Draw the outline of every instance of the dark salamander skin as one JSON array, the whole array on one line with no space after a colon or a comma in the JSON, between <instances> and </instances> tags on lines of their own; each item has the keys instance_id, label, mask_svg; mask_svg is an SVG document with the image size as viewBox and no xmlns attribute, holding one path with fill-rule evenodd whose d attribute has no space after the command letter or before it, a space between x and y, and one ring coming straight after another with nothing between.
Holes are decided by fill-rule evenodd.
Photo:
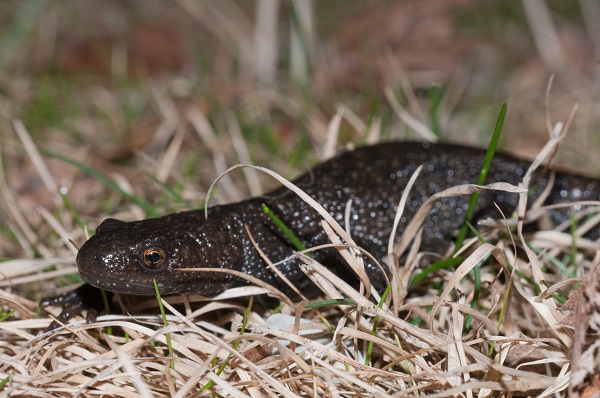
<instances>
[{"instance_id":1,"label":"dark salamander skin","mask_svg":"<svg viewBox=\"0 0 600 398\"><path fill-rule=\"evenodd\" d=\"M231 287L246 284L245 280L222 273L212 272L181 272L179 268L226 268L240 271L263 280L289 294L291 290L263 261L252 244L244 227L246 225L259 246L273 263L293 255L296 249L260 208L264 202L296 235L307 248L330 243L320 224L322 218L296 195L282 187L262 196L236 203L209 208L207 220L204 211L189 211L152 219L130 222L107 219L96 229L96 234L83 245L77 256L77 265L82 278L91 285L116 293L154 295L153 278L163 294L196 294L214 296ZM316 200L344 227L346 206L351 203L349 231L357 243L385 263L388 242L399 200L408 180L420 164L424 167L409 197L400 226L400 230L428 197L449 187L476 181L481 170L485 151L456 145L403 142L399 143L384 143L347 152L318 166L293 182ZM424 225L422 249L440 253L448 248L458 227L463 223L469 197L456 197L438 201ZM589 200L598 201L600 193L600 181L576 175L557 172L556 179L547 203ZM522 179L530 163L502 154L496 154L486 183L502 181L517 185ZM508 215L515 207L518 199L516 194L494 191L484 191L479 200L475 218L502 218L494 202ZM310 293L312 284L299 268L300 260L294 259L279 265L280 271L302 291ZM314 252L315 258L341 275L352 273L341 265L335 249ZM551 221L555 226L568 219L571 213L567 210L551 212ZM383 274L368 263L369 272L376 285L383 282ZM547 184L541 176L537 181L537 193ZM597 228L587 236L597 238Z\"/></svg>"}]
</instances>

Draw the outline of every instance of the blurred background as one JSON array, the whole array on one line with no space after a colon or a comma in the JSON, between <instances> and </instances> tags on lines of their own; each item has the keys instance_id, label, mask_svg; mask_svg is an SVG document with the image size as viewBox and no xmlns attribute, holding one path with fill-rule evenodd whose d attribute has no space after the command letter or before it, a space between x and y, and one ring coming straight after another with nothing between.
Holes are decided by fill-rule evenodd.
<instances>
[{"instance_id":1,"label":"blurred background","mask_svg":"<svg viewBox=\"0 0 600 398\"><path fill-rule=\"evenodd\" d=\"M503 101L509 105L500 146L509 151L531 157L540 149L557 123L566 123L575 106L577 109L558 160L561 165L600 176L599 143L600 4L595 0L563 1L555 0L491 1L456 0L342 1L261 1L137 0L20 1L4 0L0 5L0 145L3 203L0 257L18 255L26 246L34 253L36 240L53 233L45 212L52 214L64 225L81 225L107 214L139 219L149 213L81 168L51 154L58 154L110 177L124 192L131 192L166 210L199 206L211 181L229 166L241 162L269 166L289 178L348 143L360 144L393 139L436 139L486 147ZM271 187L273 181L233 178L217 191L217 202L238 199ZM164 194L166 185L179 196Z\"/></svg>"}]
</instances>

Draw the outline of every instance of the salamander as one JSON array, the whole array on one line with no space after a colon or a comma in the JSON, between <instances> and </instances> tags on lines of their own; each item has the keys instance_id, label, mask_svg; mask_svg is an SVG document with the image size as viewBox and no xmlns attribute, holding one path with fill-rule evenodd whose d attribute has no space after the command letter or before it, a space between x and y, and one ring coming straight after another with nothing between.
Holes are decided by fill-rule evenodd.
<instances>
[{"instance_id":1,"label":"salamander","mask_svg":"<svg viewBox=\"0 0 600 398\"><path fill-rule=\"evenodd\" d=\"M163 294L197 294L214 296L231 287L247 284L245 279L223 273L211 272L181 272L179 268L225 268L240 271L264 281L287 293L292 291L263 260L249 238L248 231L262 250L273 263L285 260L277 267L291 282L304 292L312 291L313 285L299 267L300 261L292 255L298 250L261 208L265 203L308 248L329 243L317 212L284 186L263 195L235 203L209 207L206 220L204 210L190 210L157 218L128 222L108 218L98 226L94 235L79 250L76 261L80 275L88 284L117 293L147 295L154 294L153 279ZM425 200L435 193L456 185L476 182L482 167L485 151L458 145L408 142L375 144L346 152L317 166L293 181L327 210L350 234L356 242L384 264L387 257L387 246L399 201L408 180L420 164L424 167L409 196L400 224L400 230ZM424 223L421 250L442 253L452 243L453 235L463 222L469 200L468 196L439 199ZM545 203L563 203L568 201L599 200L600 181L579 175L557 172L555 182ZM497 152L489 171L487 183L501 181L518 185L531 163ZM502 217L496 205L507 215L515 208L519 195L497 191L483 191L479 199L476 210L476 219ZM336 250L331 248L312 252L313 257L341 276L351 273L343 265ZM551 224L557 225L569 219L572 212L568 209L550 211ZM381 284L385 277L379 268L367 262L367 271L375 282ZM531 192L533 202L549 181L540 172L536 179L536 192ZM589 236L596 239L599 235L597 227ZM349 214L347 226L345 213L348 209Z\"/></svg>"}]
</instances>

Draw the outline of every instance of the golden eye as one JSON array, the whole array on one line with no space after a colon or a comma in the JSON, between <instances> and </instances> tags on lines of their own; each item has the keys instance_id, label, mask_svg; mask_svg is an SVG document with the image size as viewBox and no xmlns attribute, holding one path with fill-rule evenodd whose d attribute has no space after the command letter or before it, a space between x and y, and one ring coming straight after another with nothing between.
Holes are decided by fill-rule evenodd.
<instances>
[{"instance_id":1,"label":"golden eye","mask_svg":"<svg viewBox=\"0 0 600 398\"><path fill-rule=\"evenodd\" d=\"M160 248L156 247L152 247L144 250L142 257L143 262L145 266L153 270L155 270L163 266L165 262L166 258L165 252Z\"/></svg>"}]
</instances>

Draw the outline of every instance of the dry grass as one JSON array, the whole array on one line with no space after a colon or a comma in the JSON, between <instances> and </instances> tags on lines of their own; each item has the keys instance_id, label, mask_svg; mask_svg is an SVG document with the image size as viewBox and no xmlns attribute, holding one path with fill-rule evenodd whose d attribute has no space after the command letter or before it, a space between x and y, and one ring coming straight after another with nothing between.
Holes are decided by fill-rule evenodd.
<instances>
[{"instance_id":1,"label":"dry grass","mask_svg":"<svg viewBox=\"0 0 600 398\"><path fill-rule=\"evenodd\" d=\"M1 286L3 308L17 311L0 325L3 374L10 378L4 388L10 395L67 396L102 394L113 396L199 396L210 395L257 396L268 394L287 396L385 396L426 395L430 396L531 394L545 396L566 390L569 380L574 321L551 296L543 281L559 281L565 273L555 266L562 253L572 250L570 241L557 232L536 240L541 256L529 251L516 257L512 240L496 240L492 231L490 242L477 248L454 272L440 271L413 288L407 286L418 269L419 255L404 256L392 285L394 293L378 305L312 260L303 256L304 269L321 287L327 300L345 298L352 300L308 310L305 302L282 301L283 305L276 314L240 298L266 290L246 287L208 301L193 297L175 298L180 308L167 306L167 326L155 315L103 315L91 324L79 318L56 330L43 332L53 318L38 313L36 302L29 300L31 287L44 294L72 289L73 283L56 290L56 279L75 272L73 248L67 243L70 238L82 243L84 238L70 213L62 212L57 216L38 208L40 222L48 226L49 236L36 244L35 250L48 256L60 254L60 258L18 259L3 262ZM352 239L324 212L324 226L352 268L360 269L360 258L341 241L352 243ZM25 235L34 234L21 205L4 186L10 222ZM42 176L52 175L21 125L15 126L29 156ZM476 308L472 308L474 288L469 272L479 264L483 286ZM580 275L587 274L594 263L583 248L577 258ZM427 203L410 226L399 229L411 237L427 213ZM573 279L551 291L567 297L581 279ZM473 193L478 187L464 186L441 192L439 196ZM141 313L140 308L156 308L156 300L126 307L132 314ZM511 264L535 281L534 285L507 270ZM178 158L181 145L170 155L173 145L166 146L163 158ZM518 187L495 184L488 188L520 192ZM401 238L395 249L396 258L404 253L406 246ZM559 138L551 141L541 155L549 155ZM524 238L514 237L518 247L526 247ZM319 205L299 191L313 207ZM58 186L50 176L45 185ZM207 391L201 389L209 383L214 383Z\"/></svg>"},{"instance_id":2,"label":"dry grass","mask_svg":"<svg viewBox=\"0 0 600 398\"><path fill-rule=\"evenodd\" d=\"M586 339L598 331L598 243L577 238L576 245L567 229L506 237L504 220L486 234L487 245L469 240L466 258L454 272L441 269L413 287L409 281L423 269L425 258L405 239L393 246L396 267L390 295L381 301L375 291L370 299L303 255L304 269L323 290L323 299L349 298L349 302L293 302L283 297L277 312L261 299L248 297L269 290L267 286L237 289L216 298L165 297L167 327L157 314L156 298L125 303L129 315L103 314L92 324L79 317L52 332L43 332L61 308L39 309L39 298L66 292L77 286L74 245L84 244L87 224L93 228L107 215L130 220L201 204L212 181L235 163L268 165L286 178L313 162L314 153L323 160L348 142L370 142L416 134L431 138L431 125L418 92L418 71L405 71L392 54L383 63L385 85L376 95L384 104L373 112L371 94L331 94L333 74L325 64L337 61L315 49L311 76L299 65L293 69L298 90L275 86L273 44L256 38L262 62L252 71L253 52L223 53L216 49L209 97L188 87L193 79L149 79L122 89L92 82L76 88L74 98L54 96L55 103L82 108L58 123L48 120L32 130L33 119L19 110L32 92L26 89L28 76L1 83L12 96L1 98L0 177L2 233L0 237L0 302L3 312L16 311L0 323L0 394L15 396L305 396L539 396L598 393L597 344ZM598 125L597 94L588 81L569 68L555 71L561 82L544 99L545 71L542 86L514 92L509 86L532 70L514 74L498 91L505 93L514 112L507 122L508 146L522 147L534 140L524 132L553 130L559 121L568 124L575 91L582 103L569 131L566 146L598 153L589 138ZM201 3L179 0L179 6L228 49L243 48L255 32L249 22L228 3ZM465 141L475 142L481 114L493 119L498 104L491 101L470 114L458 108L467 87L464 68L452 76L439 119L446 131L465 131ZM222 177L211 203L238 200L274 185L261 169L246 168ZM361 261L344 231L331 219L322 223L352 269L360 274ZM45 154L45 150L65 154L109 176L123 192L109 188L77 169ZM400 225L398 232L412 239L421 221L417 215L410 226ZM553 135L539 157L550 157L559 139ZM458 187L439 195L469 194L478 187ZM597 207L590 206L591 221L581 228L598 227ZM117 80L125 74L117 58L110 77ZM477 287L471 272L478 268L483 286ZM293 49L295 62L303 63L301 50ZM519 191L516 187L502 185L485 188ZM52 13L40 22L53 27ZM142 206L125 197L125 192L142 201ZM255 71L264 86L251 79ZM523 249L532 242L538 251ZM167 185L174 194L147 176ZM557 46L539 41L538 46ZM226 74L235 69L237 77Z\"/></svg>"}]
</instances>

